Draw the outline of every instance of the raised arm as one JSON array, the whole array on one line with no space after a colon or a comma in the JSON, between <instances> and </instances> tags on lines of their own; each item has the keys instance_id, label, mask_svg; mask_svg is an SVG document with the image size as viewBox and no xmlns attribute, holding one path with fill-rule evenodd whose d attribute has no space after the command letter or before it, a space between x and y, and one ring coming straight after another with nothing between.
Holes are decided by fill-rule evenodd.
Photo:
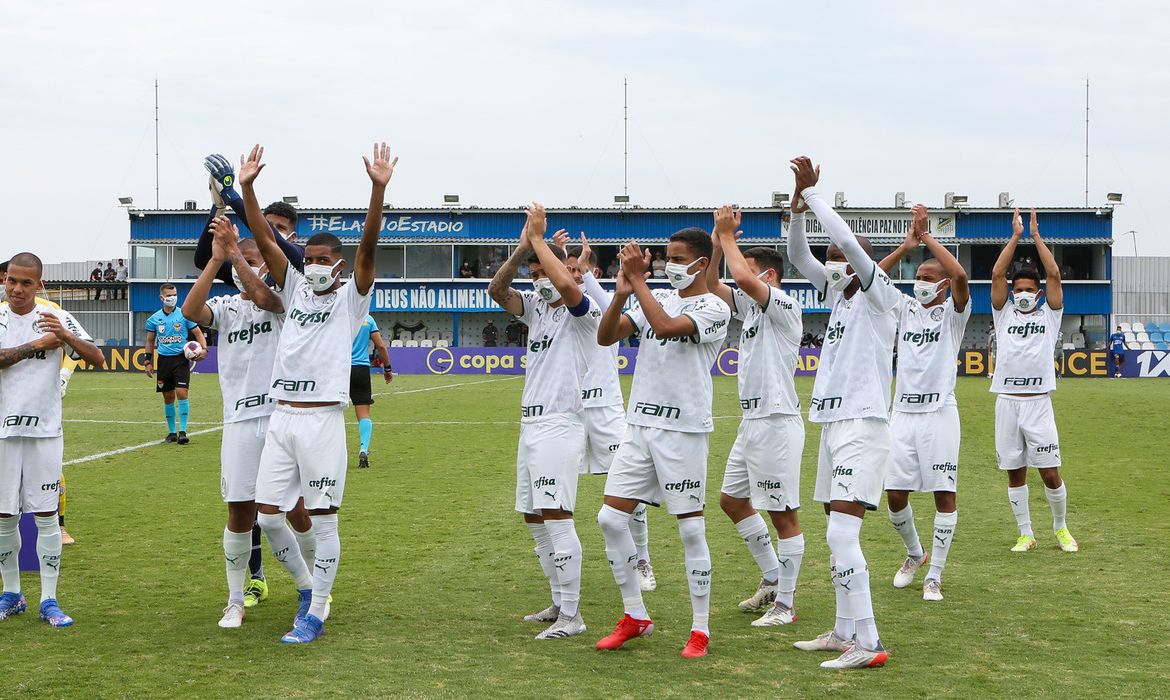
<instances>
[{"instance_id":1,"label":"raised arm","mask_svg":"<svg viewBox=\"0 0 1170 700\"><path fill-rule=\"evenodd\" d=\"M256 144L246 158L242 155L239 179L242 188L245 210L245 220L268 267L269 273L279 289L284 287L289 260L276 240L276 235L265 218L254 190L254 182L265 165L261 161L264 151L263 147Z\"/></svg>"},{"instance_id":2,"label":"raised arm","mask_svg":"<svg viewBox=\"0 0 1170 700\"><path fill-rule=\"evenodd\" d=\"M577 259L577 268L581 274L586 293L592 298L602 312L608 309L611 302L611 295L598 281L589 262L592 257L592 251L584 232L580 233L581 252Z\"/></svg>"},{"instance_id":3,"label":"raised arm","mask_svg":"<svg viewBox=\"0 0 1170 700\"><path fill-rule=\"evenodd\" d=\"M525 231L530 245L537 256L545 273L561 295L565 305L574 316L583 316L588 310L587 304L582 308L584 297L565 265L555 256L544 237L547 227L546 211L541 203L533 202L528 213L528 219Z\"/></svg>"},{"instance_id":4,"label":"raised arm","mask_svg":"<svg viewBox=\"0 0 1170 700\"><path fill-rule=\"evenodd\" d=\"M793 163L796 174L798 191L805 202L817 217L826 231L831 242L840 248L846 259L852 267L864 290L870 287L876 272L876 264L857 240L851 229L815 188L819 178L820 171L819 166L814 167L810 159L802 156L794 159Z\"/></svg>"},{"instance_id":5,"label":"raised arm","mask_svg":"<svg viewBox=\"0 0 1170 700\"><path fill-rule=\"evenodd\" d=\"M280 298L253 269L238 247L239 230L225 218L220 218L214 225L215 242L234 269L238 277L244 286L242 290L257 307L276 314L284 314L284 306Z\"/></svg>"},{"instance_id":6,"label":"raised arm","mask_svg":"<svg viewBox=\"0 0 1170 700\"><path fill-rule=\"evenodd\" d=\"M520 316L524 312L522 298L518 292L510 286L515 277L517 270L532 252L527 235L527 221L521 232L519 242L516 248L506 261L500 267L489 284L488 292L491 298L513 316Z\"/></svg>"},{"instance_id":7,"label":"raised arm","mask_svg":"<svg viewBox=\"0 0 1170 700\"><path fill-rule=\"evenodd\" d=\"M770 286L752 273L737 243L737 233L741 220L741 212L724 205L716 214L716 232L718 239L717 249L721 248L729 269L738 288L762 306L766 308L771 298ZM734 305L730 299L724 298L733 309Z\"/></svg>"},{"instance_id":8,"label":"raised arm","mask_svg":"<svg viewBox=\"0 0 1170 700\"><path fill-rule=\"evenodd\" d=\"M668 314L653 294L646 282L645 274L650 264L649 251L643 253L636 243L631 242L625 245L621 253L622 272L633 289L647 323L659 338L666 339L689 337L696 335L699 331L694 321L686 315L672 316Z\"/></svg>"},{"instance_id":9,"label":"raised arm","mask_svg":"<svg viewBox=\"0 0 1170 700\"><path fill-rule=\"evenodd\" d=\"M611 302L604 312L598 328L597 338L599 345L610 346L634 334L637 329L632 321L624 312L624 308L629 298L633 293L633 288L623 271L619 272L616 281L616 290Z\"/></svg>"},{"instance_id":10,"label":"raised arm","mask_svg":"<svg viewBox=\"0 0 1170 700\"><path fill-rule=\"evenodd\" d=\"M955 310L961 312L965 310L970 299L968 276L965 270L949 249L937 241L925 227L918 230L921 240L932 255L939 263L950 280L951 297ZM917 220L919 207L922 211L922 217L925 222L927 210L923 205L915 205L915 216Z\"/></svg>"},{"instance_id":11,"label":"raised arm","mask_svg":"<svg viewBox=\"0 0 1170 700\"><path fill-rule=\"evenodd\" d=\"M926 209L922 204L914 205L912 225L904 241L893 251L878 263L884 272L889 276L893 277L893 272L904 257L920 245L922 241L921 234L926 231Z\"/></svg>"},{"instance_id":12,"label":"raised arm","mask_svg":"<svg viewBox=\"0 0 1170 700\"><path fill-rule=\"evenodd\" d=\"M991 300L993 309L1000 310L1007 302L1009 290L1009 283L1007 279L1008 270L1014 257L1019 240L1024 230L1019 210L1015 208L1012 219L1012 235L1008 242L1002 249L993 267L992 272Z\"/></svg>"},{"instance_id":13,"label":"raised arm","mask_svg":"<svg viewBox=\"0 0 1170 700\"><path fill-rule=\"evenodd\" d=\"M1046 282L1045 295L1048 307L1053 310L1060 310L1063 306L1063 299L1062 278L1054 256L1041 238L1035 209L1031 209L1030 233L1036 248L1039 260L1043 266L1046 273Z\"/></svg>"},{"instance_id":14,"label":"raised arm","mask_svg":"<svg viewBox=\"0 0 1170 700\"><path fill-rule=\"evenodd\" d=\"M353 280L362 295L368 294L375 280L375 264L378 240L382 225L383 209L386 188L398 159L396 155L391 161L390 150L386 143L374 144L372 162L363 156L366 169L371 181L371 193L362 235L356 255Z\"/></svg>"},{"instance_id":15,"label":"raised arm","mask_svg":"<svg viewBox=\"0 0 1170 700\"><path fill-rule=\"evenodd\" d=\"M813 254L805 235L807 205L800 196L799 181L791 199L787 251L789 259L801 274L821 293L827 292L827 276L824 266ZM791 168L795 174L797 169L794 164Z\"/></svg>"},{"instance_id":16,"label":"raised arm","mask_svg":"<svg viewBox=\"0 0 1170 700\"><path fill-rule=\"evenodd\" d=\"M213 283L218 277L218 271L226 261L226 256L222 248L215 240L214 235L209 258L200 275L184 299L181 310L184 317L201 325L209 325L213 320L213 314L207 305L207 301Z\"/></svg>"},{"instance_id":17,"label":"raised arm","mask_svg":"<svg viewBox=\"0 0 1170 700\"><path fill-rule=\"evenodd\" d=\"M712 234L712 255L708 266L705 272L708 288L732 308L734 309L733 290L720 279L720 273L724 255L724 251L721 246L721 235L725 229L730 232L734 246L741 219L740 212L729 205L723 205L716 210L713 215L714 223Z\"/></svg>"}]
</instances>

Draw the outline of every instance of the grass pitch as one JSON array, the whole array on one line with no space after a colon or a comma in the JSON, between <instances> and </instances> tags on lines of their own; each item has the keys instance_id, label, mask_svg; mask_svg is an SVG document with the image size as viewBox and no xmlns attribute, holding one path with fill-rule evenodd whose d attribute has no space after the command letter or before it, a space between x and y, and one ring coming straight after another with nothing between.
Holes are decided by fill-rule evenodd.
<instances>
[{"instance_id":1,"label":"grass pitch","mask_svg":"<svg viewBox=\"0 0 1170 700\"><path fill-rule=\"evenodd\" d=\"M862 542L871 570L878 624L892 659L883 670L830 672L817 667L828 656L795 651L790 644L830 628L834 610L821 510L812 500L818 430L810 426L804 457L802 496L807 549L797 595L798 622L788 627L756 629L735 604L754 590L759 571L716 502L722 473L739 418L734 379L716 379L706 527L714 564L711 656L689 662L678 657L689 631L690 609L674 518L651 509L651 549L660 589L646 597L657 631L616 653L597 652L592 646L622 614L596 520L604 477L582 478L577 523L585 551L582 610L590 631L569 641L535 642L540 627L519 620L548 602L527 529L513 509L519 377L401 377L376 401L372 469L350 472L341 520L343 555L325 638L301 648L278 644L295 611L296 595L285 572L267 555L271 598L253 610L240 631L216 627L226 595L221 544L226 511L218 491L219 395L215 376L193 378L191 432L210 429L187 446L157 445L67 466L69 529L79 542L65 550L59 597L77 625L53 631L36 619L37 575L23 575L30 612L0 624L5 694L12 697L730 697L821 696L830 691L901 697L1151 697L1166 693L1164 661L1170 653L1163 581L1167 569L1168 501L1165 381L1065 379L1054 396L1069 493L1069 524L1083 551L1062 555L1052 537L1041 482L1032 475L1032 511L1041 549L1021 556L1008 553L1016 534L993 449L993 400L985 379L960 378L958 389L963 425L957 536L944 576L945 602L923 603L920 584L898 591L889 584L904 552L882 509L867 518ZM65 401L67 461L162 438L161 399L142 375L78 374ZM928 539L934 510L929 496L913 497L919 530ZM797 382L806 406L812 381ZM351 454L356 460L356 426L351 426Z\"/></svg>"}]
</instances>

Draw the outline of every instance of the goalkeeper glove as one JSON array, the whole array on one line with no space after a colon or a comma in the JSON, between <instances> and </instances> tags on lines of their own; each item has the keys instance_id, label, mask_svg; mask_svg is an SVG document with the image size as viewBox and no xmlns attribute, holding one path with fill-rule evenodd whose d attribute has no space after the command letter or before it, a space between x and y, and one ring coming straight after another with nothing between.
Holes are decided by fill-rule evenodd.
<instances>
[{"instance_id":1,"label":"goalkeeper glove","mask_svg":"<svg viewBox=\"0 0 1170 700\"><path fill-rule=\"evenodd\" d=\"M203 165L211 175L213 195L218 192L219 199L229 205L242 204L241 198L234 187L236 179L235 170L230 161L220 154L210 154L204 160Z\"/></svg>"}]
</instances>

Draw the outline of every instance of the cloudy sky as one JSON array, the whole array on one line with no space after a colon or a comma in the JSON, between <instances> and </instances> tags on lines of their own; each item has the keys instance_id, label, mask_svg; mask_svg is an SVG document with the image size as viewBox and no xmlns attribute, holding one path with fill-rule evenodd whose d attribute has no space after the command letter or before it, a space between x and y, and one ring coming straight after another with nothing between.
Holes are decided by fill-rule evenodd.
<instances>
[{"instance_id":1,"label":"cloudy sky","mask_svg":"<svg viewBox=\"0 0 1170 700\"><path fill-rule=\"evenodd\" d=\"M1023 206L1078 206L1084 203L1085 79L1092 81L1091 204L1104 202L1107 191L1125 193L1115 220L1115 236L1134 229L1139 253L1170 255L1162 214L1170 155L1170 66L1162 40L1170 26L1165 3L965 2L826 3L585 1L373 3L344 0L203 4L66 0L8 5L0 24L2 161L0 199L8 218L0 258L29 247L50 262L124 256L129 224L115 197L132 194L138 206L153 206L155 196L153 82L158 77L161 97L161 207L177 209L186 198L209 204L201 156L217 150L235 156L256 141L265 144L269 166L257 185L264 199L295 193L303 206L364 207L368 184L360 158L373 140L386 140L402 156L388 199L397 206L436 206L445 193L460 193L464 203L509 207L537 198L550 205L606 205L622 187L622 79L630 82L629 184L632 200L645 205L767 205L772 191L792 188L786 159L804 152L823 163L823 188L844 191L851 206L891 206L895 191L939 207L946 190L969 195L972 206L991 206L1005 189ZM1118 244L1119 254L1133 253L1129 236Z\"/></svg>"}]
</instances>

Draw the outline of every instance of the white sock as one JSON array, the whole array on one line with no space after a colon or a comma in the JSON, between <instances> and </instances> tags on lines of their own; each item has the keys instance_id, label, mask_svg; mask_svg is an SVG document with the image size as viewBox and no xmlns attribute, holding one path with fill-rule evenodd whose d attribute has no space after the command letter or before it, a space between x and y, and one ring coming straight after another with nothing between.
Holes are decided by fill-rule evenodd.
<instances>
[{"instance_id":1,"label":"white sock","mask_svg":"<svg viewBox=\"0 0 1170 700\"><path fill-rule=\"evenodd\" d=\"M791 537L777 540L776 547L778 562L780 566L777 599L791 608L794 606L794 595L805 548L805 542L803 533Z\"/></svg>"},{"instance_id":2,"label":"white sock","mask_svg":"<svg viewBox=\"0 0 1170 700\"><path fill-rule=\"evenodd\" d=\"M904 542L908 556L915 558L921 558L924 553L917 531L911 506L908 504L903 510L896 512L889 510L889 520Z\"/></svg>"},{"instance_id":3,"label":"white sock","mask_svg":"<svg viewBox=\"0 0 1170 700\"><path fill-rule=\"evenodd\" d=\"M858 642L864 649L876 649L880 643L873 612L867 564L860 546L860 533L862 518L842 513L832 512L826 539L836 559L838 590L838 617L853 618ZM846 609L839 609L843 603Z\"/></svg>"},{"instance_id":4,"label":"white sock","mask_svg":"<svg viewBox=\"0 0 1170 700\"><path fill-rule=\"evenodd\" d=\"M287 524L283 513L270 514L260 512L257 516L257 521L266 537L274 556L291 575L298 590L304 590L312 588L312 576L307 564L301 557L292 530Z\"/></svg>"},{"instance_id":5,"label":"white sock","mask_svg":"<svg viewBox=\"0 0 1170 700\"><path fill-rule=\"evenodd\" d=\"M636 549L639 561L643 561L650 562L650 556L648 544L648 508L646 504L641 504L632 512L629 527Z\"/></svg>"},{"instance_id":6,"label":"white sock","mask_svg":"<svg viewBox=\"0 0 1170 700\"><path fill-rule=\"evenodd\" d=\"M957 510L950 513L936 513L934 524L934 538L932 546L932 554L930 566L925 580L936 580L941 581L941 575L947 559L952 542L957 521Z\"/></svg>"},{"instance_id":7,"label":"white sock","mask_svg":"<svg viewBox=\"0 0 1170 700\"><path fill-rule=\"evenodd\" d=\"M705 516L696 516L679 519L679 532L684 548L684 556L693 614L692 631L699 631L710 636L709 621L711 570L711 561L709 549L705 537Z\"/></svg>"},{"instance_id":8,"label":"white sock","mask_svg":"<svg viewBox=\"0 0 1170 700\"><path fill-rule=\"evenodd\" d=\"M0 576L2 576L4 592L21 593L19 561L19 554L21 547L21 539L19 529L20 515L0 519Z\"/></svg>"},{"instance_id":9,"label":"white sock","mask_svg":"<svg viewBox=\"0 0 1170 700\"><path fill-rule=\"evenodd\" d=\"M562 520L550 520L544 522L551 540L554 553L553 562L560 587L560 607L562 615L573 617L577 614L580 598L582 561L582 547L572 519Z\"/></svg>"},{"instance_id":10,"label":"white sock","mask_svg":"<svg viewBox=\"0 0 1170 700\"><path fill-rule=\"evenodd\" d=\"M1045 493L1053 514L1053 530L1059 530L1066 527L1067 490L1064 482L1056 489L1051 489L1045 488Z\"/></svg>"},{"instance_id":11,"label":"white sock","mask_svg":"<svg viewBox=\"0 0 1170 700\"><path fill-rule=\"evenodd\" d=\"M1029 494L1028 485L1018 487L1008 487L1008 498L1021 535L1034 536L1030 521Z\"/></svg>"},{"instance_id":12,"label":"white sock","mask_svg":"<svg viewBox=\"0 0 1170 700\"><path fill-rule=\"evenodd\" d=\"M226 574L229 591L228 602L243 604L243 590L248 577L248 565L251 548L251 529L243 533L235 533L225 527L223 537L223 546L226 565Z\"/></svg>"},{"instance_id":13,"label":"white sock","mask_svg":"<svg viewBox=\"0 0 1170 700\"><path fill-rule=\"evenodd\" d=\"M630 531L631 515L604 504L598 515L598 522L606 544L606 551L615 580L621 592L625 613L634 619L645 620L650 619L642 597L639 581L636 574L636 567L638 556Z\"/></svg>"},{"instance_id":14,"label":"white sock","mask_svg":"<svg viewBox=\"0 0 1170 700\"><path fill-rule=\"evenodd\" d=\"M62 542L58 514L47 516L34 516L37 529L37 540L36 549L39 557L41 586L41 601L57 598L57 585L59 577L62 551Z\"/></svg>"},{"instance_id":15,"label":"white sock","mask_svg":"<svg viewBox=\"0 0 1170 700\"><path fill-rule=\"evenodd\" d=\"M317 540L312 576L312 601L308 613L322 620L325 616L325 611L337 572L341 553L337 514L310 515Z\"/></svg>"},{"instance_id":16,"label":"white sock","mask_svg":"<svg viewBox=\"0 0 1170 700\"><path fill-rule=\"evenodd\" d=\"M309 529L302 533L290 527L296 540L298 548L307 567L311 570L315 558L316 542L316 535L311 525Z\"/></svg>"},{"instance_id":17,"label":"white sock","mask_svg":"<svg viewBox=\"0 0 1170 700\"><path fill-rule=\"evenodd\" d=\"M552 542L545 523L525 523L530 531L536 544L534 551L545 577L549 584L552 602L553 606L560 608L562 599L560 586L556 568L553 563L554 553Z\"/></svg>"},{"instance_id":18,"label":"white sock","mask_svg":"<svg viewBox=\"0 0 1170 700\"><path fill-rule=\"evenodd\" d=\"M774 583L778 581L780 567L775 550L772 547L771 535L767 524L761 515L757 512L735 524L735 528L745 543L760 569L764 581Z\"/></svg>"}]
</instances>

